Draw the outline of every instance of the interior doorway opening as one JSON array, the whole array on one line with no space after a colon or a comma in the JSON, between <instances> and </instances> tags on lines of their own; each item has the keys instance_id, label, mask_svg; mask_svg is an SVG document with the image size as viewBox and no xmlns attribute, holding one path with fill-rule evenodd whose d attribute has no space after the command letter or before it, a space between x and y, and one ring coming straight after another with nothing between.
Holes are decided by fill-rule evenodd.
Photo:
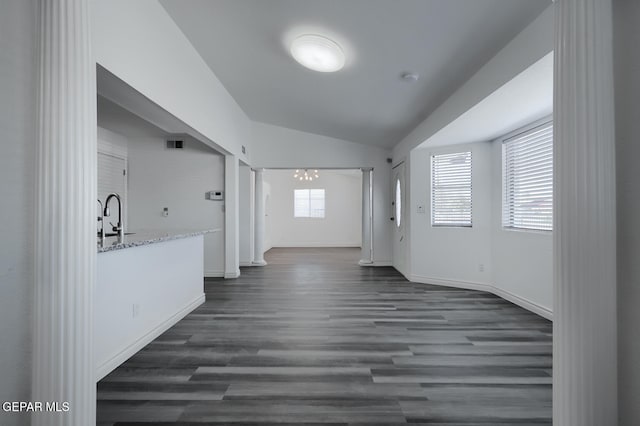
<instances>
[{"instance_id":1,"label":"interior doorway opening","mask_svg":"<svg viewBox=\"0 0 640 426\"><path fill-rule=\"evenodd\" d=\"M303 248L342 247L363 248L363 170L357 169L290 168L292 169L269 169L264 171L264 198L269 200L265 205L265 218L264 249L294 247Z\"/></svg>"}]
</instances>

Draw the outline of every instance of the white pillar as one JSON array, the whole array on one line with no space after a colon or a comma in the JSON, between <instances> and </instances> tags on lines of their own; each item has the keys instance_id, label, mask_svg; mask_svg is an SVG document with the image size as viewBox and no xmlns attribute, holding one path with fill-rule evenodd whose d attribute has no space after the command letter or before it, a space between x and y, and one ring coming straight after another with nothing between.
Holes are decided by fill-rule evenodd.
<instances>
[{"instance_id":1,"label":"white pillar","mask_svg":"<svg viewBox=\"0 0 640 426\"><path fill-rule=\"evenodd\" d=\"M238 158L233 155L226 155L225 158L225 271L224 278L236 278L240 276L239 261L239 199L238 195L239 187L239 165Z\"/></svg>"},{"instance_id":2,"label":"white pillar","mask_svg":"<svg viewBox=\"0 0 640 426\"><path fill-rule=\"evenodd\" d=\"M240 266L248 266L252 265L254 250L253 246L254 242L253 229L253 184L254 180L251 168L241 163L239 169L239 262Z\"/></svg>"},{"instance_id":3,"label":"white pillar","mask_svg":"<svg viewBox=\"0 0 640 426\"><path fill-rule=\"evenodd\" d=\"M600 426L617 424L616 269L616 236L615 185L611 0L556 0L556 14L554 105L554 276L555 282L554 305L554 336L553 403L554 425L571 426Z\"/></svg>"},{"instance_id":4,"label":"white pillar","mask_svg":"<svg viewBox=\"0 0 640 426\"><path fill-rule=\"evenodd\" d=\"M255 240L254 247L255 251L253 264L259 266L263 266L267 264L264 258L264 245L265 223L264 185L263 180L264 169L255 169L255 215L254 234Z\"/></svg>"},{"instance_id":5,"label":"white pillar","mask_svg":"<svg viewBox=\"0 0 640 426\"><path fill-rule=\"evenodd\" d=\"M38 46L40 63L37 165L36 194L34 320L32 400L64 403L69 402L69 411L60 413L45 412L32 414L32 425L74 425L81 426L95 424L96 388L93 348L93 294L96 270L97 165L95 64L91 55L89 0L39 0L40 37Z\"/></svg>"},{"instance_id":6,"label":"white pillar","mask_svg":"<svg viewBox=\"0 0 640 426\"><path fill-rule=\"evenodd\" d=\"M360 265L369 265L373 263L372 234L372 168L362 168L362 236L361 259L359 262Z\"/></svg>"}]
</instances>

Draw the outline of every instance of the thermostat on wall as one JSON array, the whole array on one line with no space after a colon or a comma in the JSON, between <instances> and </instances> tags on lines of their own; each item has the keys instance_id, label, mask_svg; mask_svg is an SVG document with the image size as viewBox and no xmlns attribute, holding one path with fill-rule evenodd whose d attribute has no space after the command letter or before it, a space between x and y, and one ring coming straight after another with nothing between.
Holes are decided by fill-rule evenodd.
<instances>
[{"instance_id":1,"label":"thermostat on wall","mask_svg":"<svg viewBox=\"0 0 640 426\"><path fill-rule=\"evenodd\" d=\"M222 191L209 191L205 193L205 199L209 200L218 201L224 200L224 192Z\"/></svg>"}]
</instances>

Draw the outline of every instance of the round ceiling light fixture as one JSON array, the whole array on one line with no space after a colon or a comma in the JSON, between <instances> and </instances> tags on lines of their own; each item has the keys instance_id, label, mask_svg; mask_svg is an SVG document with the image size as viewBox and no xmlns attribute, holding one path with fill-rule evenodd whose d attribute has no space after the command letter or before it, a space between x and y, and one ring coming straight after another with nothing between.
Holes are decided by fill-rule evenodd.
<instances>
[{"instance_id":1,"label":"round ceiling light fixture","mask_svg":"<svg viewBox=\"0 0 640 426\"><path fill-rule=\"evenodd\" d=\"M326 37L314 34L305 34L294 39L290 48L290 52L295 60L305 67L318 72L335 72L343 68L345 64L345 54L341 47L334 41Z\"/></svg>"}]
</instances>

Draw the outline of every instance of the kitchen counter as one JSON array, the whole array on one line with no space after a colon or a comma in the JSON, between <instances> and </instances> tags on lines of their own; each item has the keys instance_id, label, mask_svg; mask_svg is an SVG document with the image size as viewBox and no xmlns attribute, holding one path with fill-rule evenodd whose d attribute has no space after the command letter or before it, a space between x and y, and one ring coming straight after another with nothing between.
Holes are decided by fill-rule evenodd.
<instances>
[{"instance_id":1,"label":"kitchen counter","mask_svg":"<svg viewBox=\"0 0 640 426\"><path fill-rule=\"evenodd\" d=\"M100 245L99 238L97 242L97 249L98 253L113 251L134 247L148 245L166 241L192 237L220 231L220 229L194 230L184 230L148 230L136 232L129 235L125 235L123 241L119 241L118 236L109 237L105 237L104 244Z\"/></svg>"},{"instance_id":2,"label":"kitchen counter","mask_svg":"<svg viewBox=\"0 0 640 426\"><path fill-rule=\"evenodd\" d=\"M206 235L219 229L199 230L182 230L167 231L141 231L126 236L122 242L116 237L107 237L103 247L98 247L97 264L97 279L94 297L94 320L96 380L99 380L204 302L204 240Z\"/></svg>"}]
</instances>

